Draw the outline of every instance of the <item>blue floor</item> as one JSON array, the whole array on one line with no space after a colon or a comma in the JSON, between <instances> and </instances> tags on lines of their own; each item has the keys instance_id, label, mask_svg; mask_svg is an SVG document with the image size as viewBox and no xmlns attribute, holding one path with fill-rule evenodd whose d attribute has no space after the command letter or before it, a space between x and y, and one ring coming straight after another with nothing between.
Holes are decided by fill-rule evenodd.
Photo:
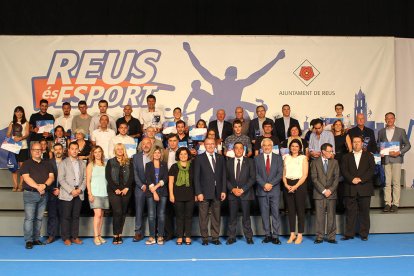
<instances>
[{"instance_id":1,"label":"blue floor","mask_svg":"<svg viewBox=\"0 0 414 276\"><path fill-rule=\"evenodd\" d=\"M212 245L202 246L199 239L194 239L191 246L178 246L171 241L162 246L155 245L146 246L143 241L134 244L131 238L124 238L124 244L116 246L109 243L112 241L108 238L108 243L101 246L94 246L92 238L85 238L83 245L64 246L61 240L47 246L36 246L31 250L25 250L23 237L0 237L0 275L106 275L120 276L120 274L137 275L210 275L263 275L271 273L295 275L352 275L414 275L414 234L377 234L369 236L369 241L364 242L357 238L347 241L340 241L338 236L339 244L330 244L326 243L315 245L313 242L314 236L306 236L302 245L286 244L287 237L281 237L282 245L261 244L262 237L254 237L255 245L247 245L244 239L240 239L231 246L225 245L225 239L222 239L223 245L219 246Z\"/></svg>"}]
</instances>

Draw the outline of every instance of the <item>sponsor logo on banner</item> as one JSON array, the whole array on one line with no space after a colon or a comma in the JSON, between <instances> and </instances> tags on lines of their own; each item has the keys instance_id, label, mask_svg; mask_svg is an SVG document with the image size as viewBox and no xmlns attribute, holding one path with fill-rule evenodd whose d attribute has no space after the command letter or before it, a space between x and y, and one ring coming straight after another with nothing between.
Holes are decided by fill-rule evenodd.
<instances>
[{"instance_id":1,"label":"sponsor logo on banner","mask_svg":"<svg viewBox=\"0 0 414 276\"><path fill-rule=\"evenodd\" d=\"M108 100L109 107L122 106L129 104L133 107L141 107L145 101L146 96L161 91L175 91L175 86L156 82L157 70L157 64L161 57L161 51L154 49L146 49L141 51L135 50L87 50L80 52L72 50L56 50L51 59L49 69L45 76L32 77L33 105L35 110L39 110L39 100L44 99L49 100L49 105L58 108L65 102L77 103L83 99L89 107L96 104L100 99Z\"/></svg>"},{"instance_id":2,"label":"sponsor logo on banner","mask_svg":"<svg viewBox=\"0 0 414 276\"><path fill-rule=\"evenodd\" d=\"M301 82L307 86L311 83L319 76L320 72L307 60L305 60L293 73Z\"/></svg>"}]
</instances>

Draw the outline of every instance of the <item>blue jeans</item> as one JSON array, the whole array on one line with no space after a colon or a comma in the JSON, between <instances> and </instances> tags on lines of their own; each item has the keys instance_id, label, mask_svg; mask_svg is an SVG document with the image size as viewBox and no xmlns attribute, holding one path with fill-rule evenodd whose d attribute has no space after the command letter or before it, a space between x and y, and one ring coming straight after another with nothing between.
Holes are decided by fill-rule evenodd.
<instances>
[{"instance_id":1,"label":"blue jeans","mask_svg":"<svg viewBox=\"0 0 414 276\"><path fill-rule=\"evenodd\" d=\"M26 242L39 240L43 216L46 208L47 202L47 193L41 196L38 192L24 191L23 196L25 216L23 229L24 231L24 237Z\"/></svg>"},{"instance_id":2,"label":"blue jeans","mask_svg":"<svg viewBox=\"0 0 414 276\"><path fill-rule=\"evenodd\" d=\"M161 197L160 195L160 199L157 203L153 198L154 197L148 197L147 200L148 217L149 227L150 236L155 238L155 234L156 220L157 218L157 226L158 234L159 238L164 236L165 214L166 205L167 201L167 197Z\"/></svg>"}]
</instances>

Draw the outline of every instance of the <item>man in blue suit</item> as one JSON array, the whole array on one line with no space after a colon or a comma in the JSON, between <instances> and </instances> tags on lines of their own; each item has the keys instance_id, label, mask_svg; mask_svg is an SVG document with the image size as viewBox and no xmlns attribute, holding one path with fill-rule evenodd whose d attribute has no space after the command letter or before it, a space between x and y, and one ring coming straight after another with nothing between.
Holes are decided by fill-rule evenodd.
<instances>
[{"instance_id":1,"label":"man in blue suit","mask_svg":"<svg viewBox=\"0 0 414 276\"><path fill-rule=\"evenodd\" d=\"M212 239L212 243L219 246L221 243L219 239L220 225L220 216L221 202L226 199L226 191L227 187L226 170L225 160L223 156L214 152L215 146L215 140L208 138L203 142L206 148L206 152L200 155L197 155L194 162L194 183L195 193L199 206L199 219L200 231L202 238L202 245L208 245L208 223L210 217L211 224L210 226Z\"/></svg>"},{"instance_id":2,"label":"man in blue suit","mask_svg":"<svg viewBox=\"0 0 414 276\"><path fill-rule=\"evenodd\" d=\"M262 140L261 145L263 153L260 154L255 157L256 175L256 179L257 185L256 190L256 194L258 198L265 236L262 243L271 243L280 245L281 243L278 237L280 230L279 201L280 199L280 184L283 173L283 162L281 156L273 153L272 151L273 147L273 140L266 138ZM270 222L270 214L272 218L272 222Z\"/></svg>"},{"instance_id":3,"label":"man in blue suit","mask_svg":"<svg viewBox=\"0 0 414 276\"><path fill-rule=\"evenodd\" d=\"M136 213L135 222L135 235L132 242L138 242L144 238L142 223L143 219L143 212L145 204L145 192L147 188L145 180L145 164L151 161L148 155L152 147L152 143L151 139L146 137L141 141L142 150L133 156L134 178L136 184L134 193L135 199L135 209Z\"/></svg>"},{"instance_id":4,"label":"man in blue suit","mask_svg":"<svg viewBox=\"0 0 414 276\"><path fill-rule=\"evenodd\" d=\"M228 234L229 238L225 244L230 245L236 242L237 215L241 205L242 217L243 230L247 244L253 244L251 223L250 218L250 203L254 198L254 191L252 188L256 181L256 174L254 162L252 159L244 157L244 145L240 142L236 142L233 147L235 155L235 158L230 158L226 163L226 169L229 206L230 219L228 227Z\"/></svg>"}]
</instances>

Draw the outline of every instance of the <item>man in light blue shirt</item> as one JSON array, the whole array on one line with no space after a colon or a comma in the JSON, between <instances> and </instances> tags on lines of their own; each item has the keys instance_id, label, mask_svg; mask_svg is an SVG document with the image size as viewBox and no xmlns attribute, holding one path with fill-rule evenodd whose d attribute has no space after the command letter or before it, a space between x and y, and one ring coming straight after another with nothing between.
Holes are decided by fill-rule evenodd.
<instances>
[{"instance_id":1,"label":"man in light blue shirt","mask_svg":"<svg viewBox=\"0 0 414 276\"><path fill-rule=\"evenodd\" d=\"M309 149L310 155L312 159L316 159L320 157L321 155L321 146L326 143L332 144L334 153L335 151L335 141L333 133L329 131L325 131L324 128L323 121L320 119L315 119L314 128L313 126L314 131L311 135L310 137L309 144Z\"/></svg>"}]
</instances>

